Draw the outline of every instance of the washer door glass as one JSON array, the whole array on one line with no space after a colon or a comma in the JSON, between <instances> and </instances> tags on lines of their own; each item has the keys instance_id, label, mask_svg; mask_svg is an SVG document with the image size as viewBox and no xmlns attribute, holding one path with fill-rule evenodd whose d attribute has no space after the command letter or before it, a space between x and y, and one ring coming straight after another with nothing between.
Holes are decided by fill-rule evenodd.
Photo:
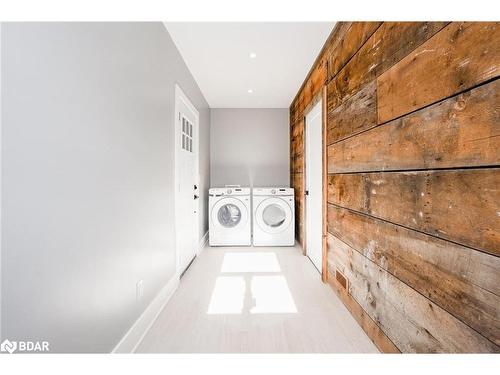
<instances>
[{"instance_id":1,"label":"washer door glass","mask_svg":"<svg viewBox=\"0 0 500 375\"><path fill-rule=\"evenodd\" d=\"M264 223L273 228L276 228L280 226L285 222L286 218L286 213L283 208L276 204L270 204L263 210L262 217Z\"/></svg>"},{"instance_id":2,"label":"washer door glass","mask_svg":"<svg viewBox=\"0 0 500 375\"><path fill-rule=\"evenodd\" d=\"M229 203L222 206L219 210L217 215L219 223L223 226L227 228L231 228L236 226L241 220L242 215L240 209L234 204Z\"/></svg>"}]
</instances>

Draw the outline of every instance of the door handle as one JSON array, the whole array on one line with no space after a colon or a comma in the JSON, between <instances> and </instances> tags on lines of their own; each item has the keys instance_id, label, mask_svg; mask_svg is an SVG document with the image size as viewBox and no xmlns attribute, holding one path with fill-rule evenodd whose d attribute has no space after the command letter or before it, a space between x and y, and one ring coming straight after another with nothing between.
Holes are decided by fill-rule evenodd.
<instances>
[{"instance_id":1,"label":"door handle","mask_svg":"<svg viewBox=\"0 0 500 375\"><path fill-rule=\"evenodd\" d=\"M195 200L200 198L199 197L199 196L195 194L194 197Z\"/></svg>"}]
</instances>

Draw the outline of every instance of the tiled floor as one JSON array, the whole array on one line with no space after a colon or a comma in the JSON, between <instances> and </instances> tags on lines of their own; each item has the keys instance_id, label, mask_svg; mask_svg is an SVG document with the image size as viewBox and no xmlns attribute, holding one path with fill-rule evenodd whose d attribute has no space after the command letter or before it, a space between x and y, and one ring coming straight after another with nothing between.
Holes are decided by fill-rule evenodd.
<instances>
[{"instance_id":1,"label":"tiled floor","mask_svg":"<svg viewBox=\"0 0 500 375\"><path fill-rule=\"evenodd\" d=\"M181 280L180 286L138 348L137 352L170 353L174 352L213 353L221 352L236 353L289 352L352 353L372 353L378 351L330 288L321 282L319 273L308 259L302 255L298 247L278 248L213 248L207 247L192 265Z\"/></svg>"}]
</instances>

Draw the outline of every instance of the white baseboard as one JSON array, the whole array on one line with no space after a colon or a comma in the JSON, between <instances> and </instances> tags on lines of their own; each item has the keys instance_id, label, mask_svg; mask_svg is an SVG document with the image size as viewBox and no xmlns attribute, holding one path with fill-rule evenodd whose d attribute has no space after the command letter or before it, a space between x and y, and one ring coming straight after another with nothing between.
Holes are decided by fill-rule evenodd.
<instances>
[{"instance_id":1,"label":"white baseboard","mask_svg":"<svg viewBox=\"0 0 500 375\"><path fill-rule=\"evenodd\" d=\"M112 353L133 353L136 349L157 318L164 307L178 287L179 283L179 277L176 273L162 289L149 305L146 309L114 348Z\"/></svg>"},{"instance_id":2,"label":"white baseboard","mask_svg":"<svg viewBox=\"0 0 500 375\"><path fill-rule=\"evenodd\" d=\"M157 318L160 313L179 285L179 275L176 273L162 289L149 305L146 309L114 348L112 353L133 353L136 349ZM197 255L201 254L208 242L209 238L209 232L207 231L200 240Z\"/></svg>"},{"instance_id":3,"label":"white baseboard","mask_svg":"<svg viewBox=\"0 0 500 375\"><path fill-rule=\"evenodd\" d=\"M200 255L205 248L208 243L209 239L209 232L207 231L203 236L200 241L198 250L197 255Z\"/></svg>"}]
</instances>

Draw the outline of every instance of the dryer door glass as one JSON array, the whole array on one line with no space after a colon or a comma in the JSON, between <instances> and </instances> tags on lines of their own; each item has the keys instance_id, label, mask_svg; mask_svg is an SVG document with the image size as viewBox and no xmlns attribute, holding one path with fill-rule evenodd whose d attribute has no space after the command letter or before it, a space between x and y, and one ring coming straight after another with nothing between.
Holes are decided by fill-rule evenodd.
<instances>
[{"instance_id":1,"label":"dryer door glass","mask_svg":"<svg viewBox=\"0 0 500 375\"><path fill-rule=\"evenodd\" d=\"M269 204L263 211L262 216L264 223L271 227L276 228L282 225L285 221L286 217L286 213L283 208L276 204Z\"/></svg>"},{"instance_id":2,"label":"dryer door glass","mask_svg":"<svg viewBox=\"0 0 500 375\"><path fill-rule=\"evenodd\" d=\"M239 208L233 204L229 203L224 205L219 209L218 214L218 220L221 225L227 228L231 228L236 226L241 220L241 212Z\"/></svg>"}]
</instances>

